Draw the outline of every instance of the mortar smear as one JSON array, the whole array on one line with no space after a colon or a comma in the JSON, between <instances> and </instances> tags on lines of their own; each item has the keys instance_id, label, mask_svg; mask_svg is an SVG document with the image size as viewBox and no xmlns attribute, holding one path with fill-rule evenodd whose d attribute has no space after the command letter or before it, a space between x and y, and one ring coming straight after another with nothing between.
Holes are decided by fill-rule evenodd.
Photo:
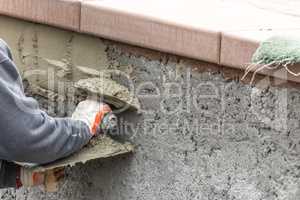
<instances>
[{"instance_id":1,"label":"mortar smear","mask_svg":"<svg viewBox=\"0 0 300 200\"><path fill-rule=\"evenodd\" d=\"M103 135L91 140L90 144L89 144L78 152L68 157L59 160L49 164L32 168L33 171L40 172L49 170L57 168L69 166L73 166L79 163L84 163L91 160L103 158L113 157L119 155L128 153L133 152L134 148L134 146L129 143L125 143L123 144L113 140L108 136L104 135Z\"/></svg>"},{"instance_id":2,"label":"mortar smear","mask_svg":"<svg viewBox=\"0 0 300 200\"><path fill-rule=\"evenodd\" d=\"M75 88L103 97L105 102L114 106L119 109L128 106L133 109L135 110L139 110L140 108L140 104L138 99L124 86L109 78L105 77L100 77L102 78L92 78L82 79L75 83Z\"/></svg>"}]
</instances>

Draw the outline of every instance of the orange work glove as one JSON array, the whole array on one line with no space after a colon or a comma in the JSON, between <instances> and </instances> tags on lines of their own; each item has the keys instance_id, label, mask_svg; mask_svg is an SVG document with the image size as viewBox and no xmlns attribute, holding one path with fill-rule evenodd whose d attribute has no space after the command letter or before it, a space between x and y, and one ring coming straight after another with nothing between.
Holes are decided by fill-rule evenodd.
<instances>
[{"instance_id":1,"label":"orange work glove","mask_svg":"<svg viewBox=\"0 0 300 200\"><path fill-rule=\"evenodd\" d=\"M116 116L113 114L111 109L109 105L104 103L99 102L92 100L86 100L79 103L74 112L72 115L72 119L82 121L87 124L91 131L92 135L96 135L99 129L103 132L107 129L111 129L116 128L117 122Z\"/></svg>"}]
</instances>

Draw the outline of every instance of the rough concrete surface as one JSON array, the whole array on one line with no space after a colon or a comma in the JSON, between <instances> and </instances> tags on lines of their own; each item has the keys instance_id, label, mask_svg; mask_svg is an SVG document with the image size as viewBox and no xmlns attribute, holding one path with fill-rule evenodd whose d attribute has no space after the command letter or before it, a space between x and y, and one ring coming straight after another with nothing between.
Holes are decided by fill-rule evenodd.
<instances>
[{"instance_id":1,"label":"rough concrete surface","mask_svg":"<svg viewBox=\"0 0 300 200\"><path fill-rule=\"evenodd\" d=\"M64 89L72 89L72 85L66 84L62 86L58 83L63 80L74 81L93 76L78 70L78 66L99 70L104 69L117 69L127 74L135 89L135 95L139 98L141 105L141 114L123 113L119 117L121 135L117 139L129 141L136 145L136 152L132 155L109 159L93 161L67 169L67 176L56 193L45 193L41 188L13 190L1 190L0 195L2 200L16 199L21 200L76 199L139 200L160 199L219 200L300 200L300 130L299 126L300 112L300 92L299 88L282 86L283 82L271 80L273 86L269 86L269 79L263 78L260 87L254 87L229 78L239 76L234 70L229 72L209 64L127 46L96 38L34 24L27 23L0 16L0 23L7 28L0 30L0 36L6 40L13 49L14 56L24 75L27 69L57 69L53 76L56 80L54 90L62 95L63 100L38 98L43 108L47 108L50 101L49 111L52 115L61 116L69 115L75 105L64 106L69 99ZM28 80L45 88L48 76L38 76ZM66 63L63 68L47 63L45 59L58 61ZM127 81L123 78L116 76L125 86Z\"/></svg>"}]
</instances>

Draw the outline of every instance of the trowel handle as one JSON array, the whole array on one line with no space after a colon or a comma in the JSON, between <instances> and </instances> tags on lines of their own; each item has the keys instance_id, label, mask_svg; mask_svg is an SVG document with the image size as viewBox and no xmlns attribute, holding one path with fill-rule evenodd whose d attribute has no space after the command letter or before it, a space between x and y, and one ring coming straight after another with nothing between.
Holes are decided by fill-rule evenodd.
<instances>
[{"instance_id":1,"label":"trowel handle","mask_svg":"<svg viewBox=\"0 0 300 200\"><path fill-rule=\"evenodd\" d=\"M117 126L118 124L116 115L111 112L107 112L109 113L106 113L100 125L100 129L101 133L108 134L116 134L117 129L118 131L118 126Z\"/></svg>"}]
</instances>

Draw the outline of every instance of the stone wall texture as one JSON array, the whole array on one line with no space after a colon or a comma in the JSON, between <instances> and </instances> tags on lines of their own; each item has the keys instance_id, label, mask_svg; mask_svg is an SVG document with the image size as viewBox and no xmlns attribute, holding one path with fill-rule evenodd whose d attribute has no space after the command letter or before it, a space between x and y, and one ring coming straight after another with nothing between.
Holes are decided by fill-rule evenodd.
<instances>
[{"instance_id":1,"label":"stone wall texture","mask_svg":"<svg viewBox=\"0 0 300 200\"><path fill-rule=\"evenodd\" d=\"M0 190L0 200L16 199L21 200L61 199L80 200L100 199L107 200L154 200L158 199L183 200L300 200L300 89L280 81L261 77L257 88L239 81L240 72L215 66L210 64L125 45L90 36L57 29L42 25L25 22L5 17L0 17L1 30L0 35L12 48L14 57L23 77L33 83L48 89L50 84L53 90L64 95L69 86L65 84L63 89L59 83L70 83L84 77L95 76L96 72L102 70L119 70L126 75L114 77L125 85L134 85L134 93L141 101L141 114L126 112L120 115L120 128L122 135L115 139L130 141L137 146L134 154L120 157L94 161L67 169L65 179L56 193L45 193L42 188ZM73 106L66 106L64 110L58 109L60 113L55 112L51 114L58 116L66 116L72 112ZM53 100L39 97L42 108L49 109L44 104ZM48 81L54 78L55 82Z\"/></svg>"}]
</instances>

